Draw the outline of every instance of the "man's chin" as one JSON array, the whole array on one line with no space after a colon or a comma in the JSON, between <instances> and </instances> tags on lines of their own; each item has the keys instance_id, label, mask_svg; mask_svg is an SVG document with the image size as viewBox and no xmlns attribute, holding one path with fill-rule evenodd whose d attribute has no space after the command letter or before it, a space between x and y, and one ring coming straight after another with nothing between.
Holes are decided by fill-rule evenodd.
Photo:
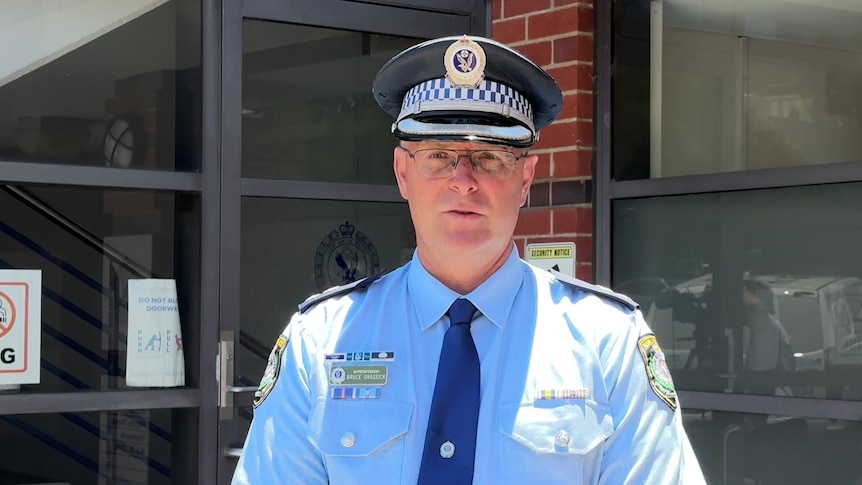
<instances>
[{"instance_id":1,"label":"man's chin","mask_svg":"<svg viewBox=\"0 0 862 485\"><path fill-rule=\"evenodd\" d=\"M455 256L478 255L476 256L487 255L495 250L499 245L489 238L487 234L483 235L472 233L456 233L448 236L441 242L442 249L446 252Z\"/></svg>"}]
</instances>

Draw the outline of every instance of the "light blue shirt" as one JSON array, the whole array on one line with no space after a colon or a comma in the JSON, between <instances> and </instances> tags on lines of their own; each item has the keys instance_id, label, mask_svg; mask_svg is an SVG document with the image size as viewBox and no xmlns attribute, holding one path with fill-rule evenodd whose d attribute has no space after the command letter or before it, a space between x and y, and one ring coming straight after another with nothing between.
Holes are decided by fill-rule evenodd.
<instances>
[{"instance_id":1,"label":"light blue shirt","mask_svg":"<svg viewBox=\"0 0 862 485\"><path fill-rule=\"evenodd\" d=\"M682 425L680 410L664 402L651 386L638 340L651 332L640 314L610 298L559 282L551 273L534 268L520 259L514 246L504 266L466 297L482 312L470 325L481 363L481 400L475 462L474 484L699 484L706 483ZM459 295L428 274L415 255L411 262L374 282L368 289L331 297L292 317L287 329L289 339L277 379L269 394L257 407L234 478L233 484L416 484L442 341L449 323L445 312ZM345 373L355 379L358 374L375 375L357 386L345 386ZM363 361L331 360L344 358L350 352L378 359ZM346 389L351 399L332 397Z\"/></svg>"}]
</instances>

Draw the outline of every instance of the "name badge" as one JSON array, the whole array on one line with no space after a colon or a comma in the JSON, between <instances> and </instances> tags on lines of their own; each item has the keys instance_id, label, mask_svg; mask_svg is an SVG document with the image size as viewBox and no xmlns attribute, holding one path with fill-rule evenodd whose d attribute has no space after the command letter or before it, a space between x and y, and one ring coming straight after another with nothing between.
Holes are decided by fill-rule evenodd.
<instances>
[{"instance_id":1,"label":"name badge","mask_svg":"<svg viewBox=\"0 0 862 485\"><path fill-rule=\"evenodd\" d=\"M334 385L353 386L382 386L386 384L388 379L388 367L384 365L365 366L363 365L355 365L351 366L333 366L330 371L329 378L330 384Z\"/></svg>"}]
</instances>

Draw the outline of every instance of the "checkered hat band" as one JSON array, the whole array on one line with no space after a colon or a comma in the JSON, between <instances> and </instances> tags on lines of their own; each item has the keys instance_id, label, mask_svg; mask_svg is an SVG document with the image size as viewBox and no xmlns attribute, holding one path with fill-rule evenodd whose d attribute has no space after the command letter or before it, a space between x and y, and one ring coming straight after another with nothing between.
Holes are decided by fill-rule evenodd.
<instances>
[{"instance_id":1,"label":"checkered hat band","mask_svg":"<svg viewBox=\"0 0 862 485\"><path fill-rule=\"evenodd\" d=\"M402 110L418 102L435 101L456 101L460 100L483 101L505 105L523 114L527 119L532 120L532 107L525 97L515 90L503 84L494 81L484 80L475 88L453 88L445 78L440 78L427 81L412 88L405 96L402 106Z\"/></svg>"}]
</instances>

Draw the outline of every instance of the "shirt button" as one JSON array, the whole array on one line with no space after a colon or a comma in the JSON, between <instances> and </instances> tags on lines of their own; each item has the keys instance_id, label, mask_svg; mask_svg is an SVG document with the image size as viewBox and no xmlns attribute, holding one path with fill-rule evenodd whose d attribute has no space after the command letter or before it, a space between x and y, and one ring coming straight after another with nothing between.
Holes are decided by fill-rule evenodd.
<instances>
[{"instance_id":1,"label":"shirt button","mask_svg":"<svg viewBox=\"0 0 862 485\"><path fill-rule=\"evenodd\" d=\"M555 447L558 448L558 452L568 448L570 440L570 435L564 430L560 430L555 437Z\"/></svg>"},{"instance_id":2,"label":"shirt button","mask_svg":"<svg viewBox=\"0 0 862 485\"><path fill-rule=\"evenodd\" d=\"M341 439L341 443L343 447L349 448L353 447L356 443L356 439L355 435L351 432L347 432L342 435Z\"/></svg>"}]
</instances>

